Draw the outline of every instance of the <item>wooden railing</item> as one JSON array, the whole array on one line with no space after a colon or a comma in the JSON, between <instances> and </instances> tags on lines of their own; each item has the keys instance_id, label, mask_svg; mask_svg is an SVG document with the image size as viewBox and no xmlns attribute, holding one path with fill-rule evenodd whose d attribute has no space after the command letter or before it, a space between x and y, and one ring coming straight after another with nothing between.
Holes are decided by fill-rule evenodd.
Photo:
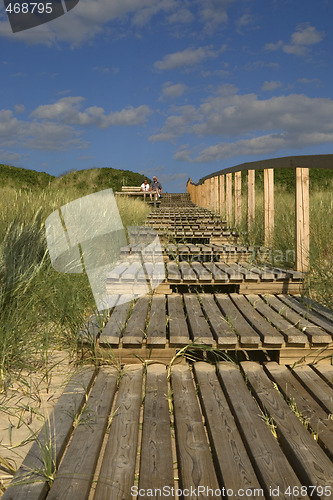
<instances>
[{"instance_id":1,"label":"wooden railing","mask_svg":"<svg viewBox=\"0 0 333 500\"><path fill-rule=\"evenodd\" d=\"M198 205L224 214L229 222L234 220L236 226L241 221L242 207L242 196L241 171L247 171L247 222L248 230L255 219L255 170L264 169L264 223L265 245L270 246L274 232L274 168L295 168L296 172L295 201L295 236L296 270L304 272L309 270L310 233L309 226L309 168L333 169L333 155L312 155L310 156L300 156L286 157L241 164L233 167L224 169L209 175L196 184L190 179L187 184L187 191L190 195L192 201Z\"/></svg>"}]
</instances>

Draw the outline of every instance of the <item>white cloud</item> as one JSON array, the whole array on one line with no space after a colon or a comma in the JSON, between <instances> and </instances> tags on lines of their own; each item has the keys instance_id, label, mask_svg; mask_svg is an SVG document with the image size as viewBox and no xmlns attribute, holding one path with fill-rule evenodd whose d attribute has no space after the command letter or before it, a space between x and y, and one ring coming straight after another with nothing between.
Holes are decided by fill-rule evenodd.
<instances>
[{"instance_id":1,"label":"white cloud","mask_svg":"<svg viewBox=\"0 0 333 500\"><path fill-rule=\"evenodd\" d=\"M265 81L262 86L262 90L267 91L271 91L276 89L282 86L282 83L279 81Z\"/></svg>"},{"instance_id":2,"label":"white cloud","mask_svg":"<svg viewBox=\"0 0 333 500\"><path fill-rule=\"evenodd\" d=\"M186 161L211 161L215 159L225 158L242 154L256 154L271 153L281 149L290 148L302 148L307 146L321 144L333 141L333 100L328 98L311 98L301 94L294 94L266 99L260 99L254 94L241 95L235 92L235 88L230 88L229 94L225 88L221 95L207 97L199 107L189 106L173 107L173 114L168 117L162 130L150 137L151 141L166 140L176 142L183 135L191 135L197 138L210 137L219 137L223 140L215 145L203 148L201 152L191 151L189 147L181 147L175 155L176 159Z\"/></svg>"},{"instance_id":3,"label":"white cloud","mask_svg":"<svg viewBox=\"0 0 333 500\"><path fill-rule=\"evenodd\" d=\"M104 129L114 126L132 126L144 124L151 111L145 104L136 108L130 106L119 111L114 111L106 114L103 108L94 106L83 108L84 97L77 96L60 98L55 104L38 106L30 115L30 120L20 120L15 117L12 110L0 109L0 147L25 147L30 149L47 150L67 150L72 148L81 149L88 146L88 142L83 140L81 127L85 128L89 126ZM25 110L20 106L15 106L17 114Z\"/></svg>"},{"instance_id":4,"label":"white cloud","mask_svg":"<svg viewBox=\"0 0 333 500\"><path fill-rule=\"evenodd\" d=\"M162 88L162 92L161 99L166 98L176 98L182 96L186 89L186 85L178 83L179 84L174 84L171 82L167 82L163 84Z\"/></svg>"},{"instance_id":5,"label":"white cloud","mask_svg":"<svg viewBox=\"0 0 333 500\"><path fill-rule=\"evenodd\" d=\"M265 49L271 51L278 50L282 49L285 53L289 54L293 54L299 56L306 56L309 52L309 46L320 43L323 39L326 33L317 31L315 27L312 26L308 23L305 23L297 25L296 30L291 36L290 43L285 43L281 40L275 43L270 43L266 44Z\"/></svg>"},{"instance_id":6,"label":"white cloud","mask_svg":"<svg viewBox=\"0 0 333 500\"><path fill-rule=\"evenodd\" d=\"M199 11L200 19L204 24L206 30L210 32L215 30L222 24L226 24L228 21L228 15L227 10L230 5L234 3L235 0L197 0L197 4L199 5Z\"/></svg>"},{"instance_id":7,"label":"white cloud","mask_svg":"<svg viewBox=\"0 0 333 500\"><path fill-rule=\"evenodd\" d=\"M150 108L145 105L140 106L136 108L130 106L121 110L106 114L103 108L95 106L89 107L82 111L81 110L84 98L77 95L76 97L66 97L62 98L54 104L48 105L41 105L32 112L32 117L43 120L53 120L72 125L89 126L96 126L97 128L104 129L113 126L132 126L142 124L146 122L147 117L151 112Z\"/></svg>"},{"instance_id":8,"label":"white cloud","mask_svg":"<svg viewBox=\"0 0 333 500\"><path fill-rule=\"evenodd\" d=\"M178 11L184 20L186 11L182 0L93 0L81 0L74 9L49 23L44 24L33 29L15 33L15 40L23 40L29 44L38 44L53 45L63 41L67 42L74 46L88 42L98 35L103 33L107 23L112 23L112 27L115 31L119 25L127 22L133 27L139 29L145 25L156 15L162 13L169 17L169 22L176 22ZM0 22L0 36L14 38L7 19Z\"/></svg>"},{"instance_id":9,"label":"white cloud","mask_svg":"<svg viewBox=\"0 0 333 500\"><path fill-rule=\"evenodd\" d=\"M184 50L175 53L167 54L162 60L155 62L154 67L159 70L169 70L198 65L203 61L212 58L217 57L219 52L212 49L212 46L207 47L200 47L196 49L192 48L188 48Z\"/></svg>"}]
</instances>

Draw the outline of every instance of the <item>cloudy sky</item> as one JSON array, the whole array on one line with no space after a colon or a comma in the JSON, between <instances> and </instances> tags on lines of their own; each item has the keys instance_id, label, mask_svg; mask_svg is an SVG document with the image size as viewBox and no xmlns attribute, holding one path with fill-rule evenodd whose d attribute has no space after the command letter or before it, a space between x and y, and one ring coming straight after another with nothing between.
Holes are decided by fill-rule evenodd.
<instances>
[{"instance_id":1,"label":"cloudy sky","mask_svg":"<svg viewBox=\"0 0 333 500\"><path fill-rule=\"evenodd\" d=\"M333 152L333 74L332 70L333 36L333 2L328 0L81 0L70 12L44 25L12 34L3 1L0 0L1 83L0 88L0 162L57 175L73 169L112 167L142 172L151 177L156 174L167 192L184 191L189 176L195 181L212 172L247 161L298 154L324 154Z\"/></svg>"}]
</instances>

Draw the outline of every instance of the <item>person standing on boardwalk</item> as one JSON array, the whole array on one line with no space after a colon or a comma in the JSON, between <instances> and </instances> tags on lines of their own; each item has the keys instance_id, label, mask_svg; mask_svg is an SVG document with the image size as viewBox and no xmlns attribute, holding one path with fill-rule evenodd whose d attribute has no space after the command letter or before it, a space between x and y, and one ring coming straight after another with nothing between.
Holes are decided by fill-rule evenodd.
<instances>
[{"instance_id":1,"label":"person standing on boardwalk","mask_svg":"<svg viewBox=\"0 0 333 500\"><path fill-rule=\"evenodd\" d=\"M150 185L148 183L147 179L144 179L144 181L141 185L140 187L142 192L143 190L144 194L144 202L146 198L146 192L149 192L151 189Z\"/></svg>"},{"instance_id":2,"label":"person standing on boardwalk","mask_svg":"<svg viewBox=\"0 0 333 500\"><path fill-rule=\"evenodd\" d=\"M153 179L152 183L150 185L151 191L150 196L152 201L152 194L154 191L155 195L155 200L156 200L161 196L162 192L162 187L156 176L154 176Z\"/></svg>"}]
</instances>

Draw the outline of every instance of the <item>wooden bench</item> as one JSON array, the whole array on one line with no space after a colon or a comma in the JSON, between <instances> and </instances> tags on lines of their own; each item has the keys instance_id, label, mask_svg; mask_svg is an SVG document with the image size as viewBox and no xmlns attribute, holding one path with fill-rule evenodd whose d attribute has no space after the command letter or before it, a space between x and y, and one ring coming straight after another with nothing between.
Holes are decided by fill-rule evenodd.
<instances>
[{"instance_id":1,"label":"wooden bench","mask_svg":"<svg viewBox=\"0 0 333 500\"><path fill-rule=\"evenodd\" d=\"M240 367L223 360L215 366L204 362L196 362L191 366L185 363L167 368L160 364L136 365L127 365L119 373L115 367L101 367L96 375L90 371L90 384L75 397L78 405L73 414L73 397L68 396L78 384L72 382L61 402L55 406L55 432L50 443L57 467L50 472L54 479L53 484L47 482L42 473L44 460L40 446L34 444L4 495L2 500L64 500L70 496L71 500L93 499L163 498L160 492L183 491L190 499L217 498L249 498L258 500L264 498L332 498L333 478L333 455L332 422L329 417L332 413L333 390L331 385L333 370L298 366L293 372L272 362L264 366L248 361L242 362ZM308 421L308 427L302 423L299 413L293 412L290 400ZM279 439L274 436L270 422L274 422L274 431ZM38 439L46 439L41 432ZM179 498L180 494L167 496ZM317 433L317 442L312 436Z\"/></svg>"}]
</instances>

